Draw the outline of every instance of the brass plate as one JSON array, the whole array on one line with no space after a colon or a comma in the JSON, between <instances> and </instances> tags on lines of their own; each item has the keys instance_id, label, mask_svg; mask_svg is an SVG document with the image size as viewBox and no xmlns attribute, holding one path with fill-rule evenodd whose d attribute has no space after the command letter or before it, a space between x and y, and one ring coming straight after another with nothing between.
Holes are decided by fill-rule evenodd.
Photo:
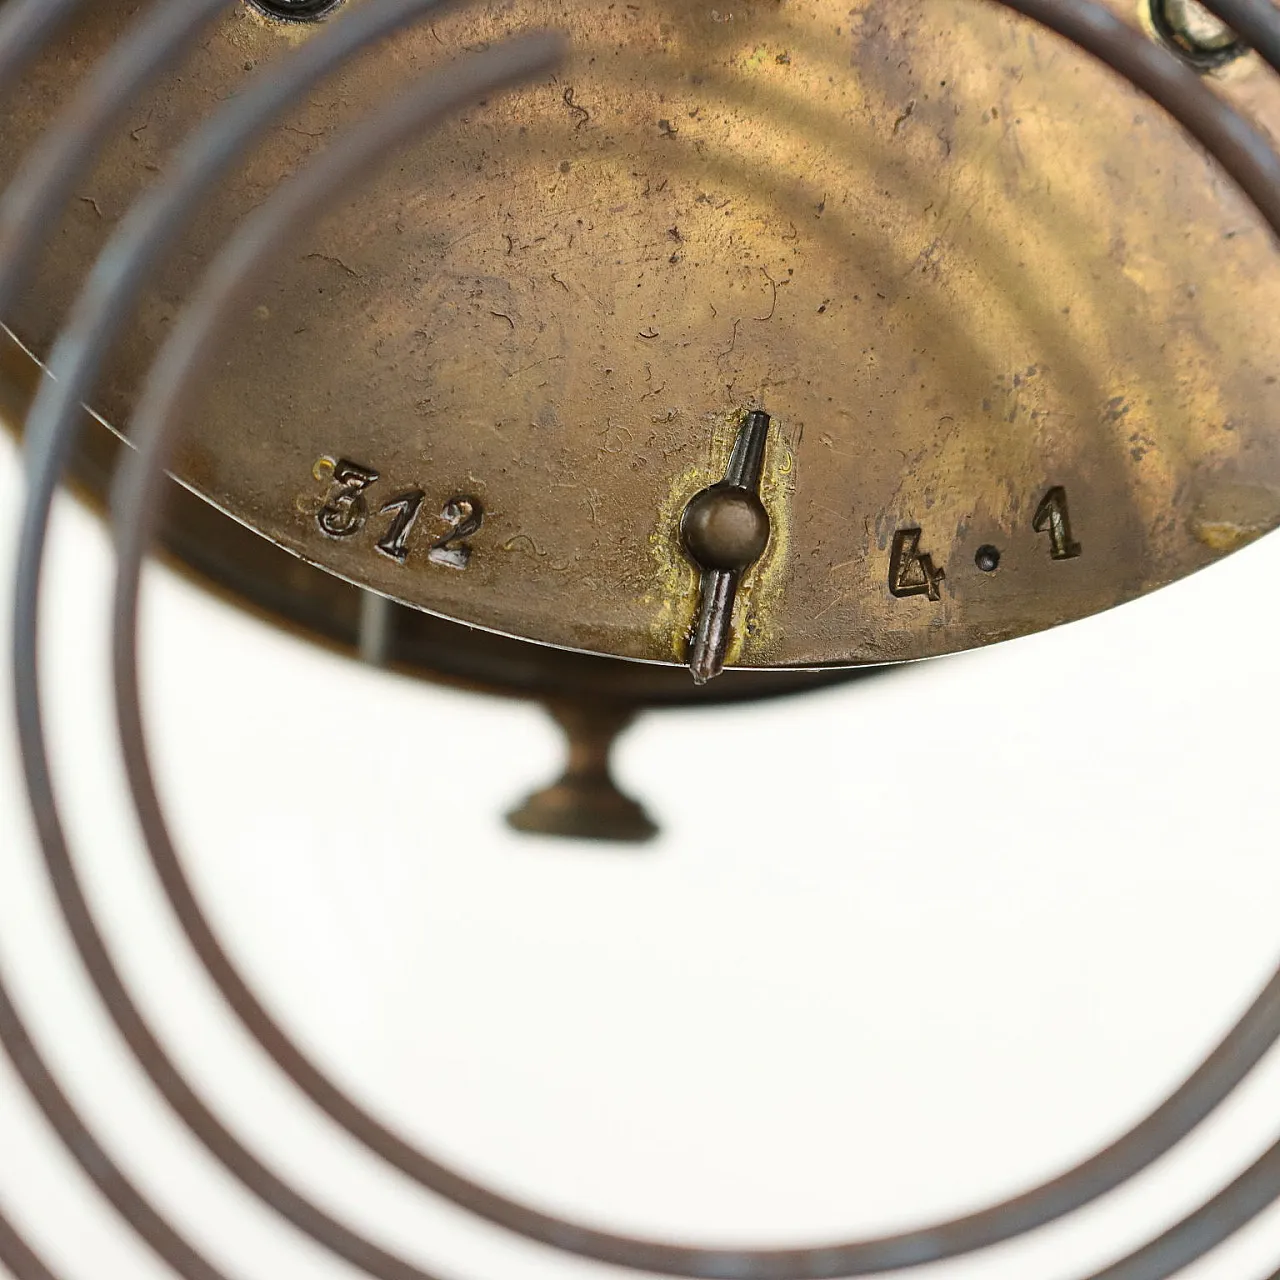
<instances>
[{"instance_id":1,"label":"brass plate","mask_svg":"<svg viewBox=\"0 0 1280 1280\"><path fill-rule=\"evenodd\" d=\"M457 685L485 693L548 700L560 705L579 697L603 715L611 709L722 705L799 694L884 674L886 668L834 668L815 671L738 669L709 684L696 686L683 670L531 644L469 627L417 610L394 606L386 622L386 651L381 664L402 674ZM353 658L361 655L362 612L368 593L289 554L175 484L168 493L159 539L168 564L234 604L302 638ZM125 445L99 421L85 415L70 471L75 491L95 512L104 513L109 481ZM22 420L39 371L12 339L0 329L0 430Z\"/></svg>"},{"instance_id":2,"label":"brass plate","mask_svg":"<svg viewBox=\"0 0 1280 1280\"><path fill-rule=\"evenodd\" d=\"M442 16L341 76L263 146L195 227L128 331L95 408L124 424L146 364L227 229L335 131L453 54L526 26L569 27L577 54L558 80L483 105L409 152L380 180L296 241L227 349L176 468L199 493L299 557L421 609L547 644L649 661L682 662L699 583L676 535L683 503L721 475L743 409L758 404L774 417L762 488L774 536L740 592L731 660L746 667L882 662L951 652L1043 628L1126 601L1205 565L1280 521L1280 442L1271 427L1280 341L1273 322L1280 270L1262 222L1149 102L1055 38L983 4L746 0L720 10L669 1L618 6L529 0ZM33 350L44 353L92 253L184 134L252 69L314 31L236 9L137 114L76 200L13 327ZM107 0L19 90L0 141L0 168L10 170L92 57L122 30L135 5ZM1280 90L1247 58L1222 73L1222 86L1280 132ZM349 503L334 475L344 461L379 476ZM447 542L452 523L483 513L474 537Z\"/></svg>"}]
</instances>

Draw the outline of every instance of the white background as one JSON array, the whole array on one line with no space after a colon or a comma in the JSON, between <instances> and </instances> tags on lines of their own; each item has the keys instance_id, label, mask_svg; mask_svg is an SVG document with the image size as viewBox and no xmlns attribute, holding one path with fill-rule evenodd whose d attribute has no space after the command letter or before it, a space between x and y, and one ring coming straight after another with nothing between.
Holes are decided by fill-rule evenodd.
<instances>
[{"instance_id":1,"label":"white background","mask_svg":"<svg viewBox=\"0 0 1280 1280\"><path fill-rule=\"evenodd\" d=\"M619 774L665 825L662 841L640 852L517 838L501 825L503 809L554 774L560 743L537 709L403 681L305 647L155 571L146 591L146 703L164 788L189 872L233 953L295 1035L371 1108L414 1139L511 1193L609 1227L699 1242L784 1244L880 1233L971 1209L1053 1174L1115 1136L1172 1089L1240 1012L1280 958L1277 738L1280 539L1267 539L1194 579L1096 620L823 696L738 710L651 715L622 744ZM107 696L104 607L110 567L101 530L68 500L60 508L47 598L46 693L78 860L119 961L174 1054L238 1135L321 1203L445 1278L520 1280L609 1273L475 1223L406 1184L317 1117L235 1024L195 965L154 884L122 798ZM196 1147L128 1058L80 974L42 878L20 785L6 675L0 717L0 964L72 1095L141 1186L235 1277L296 1280L354 1274L276 1220ZM1071 1280L1122 1254L1208 1196L1280 1135L1280 1055L1274 1054L1209 1127L1125 1191L1025 1242L920 1272L931 1279ZM0 1201L69 1280L166 1275L88 1187L0 1058ZM1186 1275L1261 1280L1280 1263L1280 1210ZM7 663L9 566L19 494L15 451L0 441L0 554Z\"/></svg>"}]
</instances>

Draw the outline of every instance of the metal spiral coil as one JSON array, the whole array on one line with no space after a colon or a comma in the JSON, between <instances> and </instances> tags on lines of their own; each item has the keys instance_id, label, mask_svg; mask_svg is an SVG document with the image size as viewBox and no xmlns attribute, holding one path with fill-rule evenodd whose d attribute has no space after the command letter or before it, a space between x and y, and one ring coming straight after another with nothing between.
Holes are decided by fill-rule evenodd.
<instances>
[{"instance_id":1,"label":"metal spiral coil","mask_svg":"<svg viewBox=\"0 0 1280 1280\"><path fill-rule=\"evenodd\" d=\"M553 70L565 51L558 35L534 33L464 57L345 134L247 216L218 256L154 364L128 434L136 448L123 461L112 502L118 563L114 602L114 659L118 723L131 791L154 869L192 948L242 1024L305 1096L366 1148L420 1186L496 1226L582 1258L659 1274L742 1280L818 1280L902 1269L986 1249L1071 1214L1126 1182L1179 1144L1225 1100L1280 1038L1280 971L1210 1056L1170 1097L1109 1147L1039 1187L965 1217L886 1237L784 1249L701 1248L612 1234L541 1212L477 1183L382 1125L334 1083L275 1022L227 953L195 896L155 791L139 707L136 638L141 566L152 537L169 444L226 325L260 267L282 243L411 136L481 97ZM167 177L135 204L99 258L69 316L26 424L27 497L17 564L13 676L25 777L48 876L71 936L103 1004L143 1070L184 1124L234 1177L305 1236L378 1280L429 1280L427 1272L371 1240L300 1193L222 1121L172 1060L133 999L90 908L55 799L38 690L39 586L51 505L74 442L79 404L89 398L116 330L130 314L155 264L229 168L292 103L358 53L435 10L438 0L367 0L250 83L190 138ZM232 0L158 0L95 70L0 201L0 315L16 298L46 229L74 190L74 183L139 92L189 46ZM1183 60L1090 0L1001 0L1007 7L1067 38L1148 94L1209 151L1280 236L1280 160L1258 130L1218 97ZM34 1043L0 973L0 1040L31 1095L90 1180L154 1252L185 1280L226 1280L226 1276L160 1213L100 1144ZM1093 1274L1090 1280L1164 1280L1222 1243L1280 1196L1280 1141L1211 1200L1138 1250ZM12 83L79 6L79 0L10 0L0 11L0 85ZM1206 7L1280 73L1280 15L1269 0L1205 0ZM0 1261L21 1280L55 1280L55 1274L0 1211ZM332 5L290 0L277 16L321 17Z\"/></svg>"}]
</instances>

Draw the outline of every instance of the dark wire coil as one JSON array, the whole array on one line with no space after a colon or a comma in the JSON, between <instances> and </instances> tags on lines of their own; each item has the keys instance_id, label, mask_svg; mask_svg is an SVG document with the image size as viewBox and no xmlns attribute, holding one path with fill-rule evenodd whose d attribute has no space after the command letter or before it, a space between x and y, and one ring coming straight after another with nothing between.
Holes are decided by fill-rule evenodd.
<instances>
[{"instance_id":1,"label":"dark wire coil","mask_svg":"<svg viewBox=\"0 0 1280 1280\"><path fill-rule=\"evenodd\" d=\"M248 1030L304 1094L341 1127L409 1179L494 1224L571 1253L630 1268L681 1276L816 1280L907 1268L995 1245L1074 1212L1142 1171L1198 1127L1280 1038L1280 971L1215 1051L1164 1103L1108 1148L1040 1187L963 1218L894 1236L785 1250L697 1248L614 1235L548 1215L469 1180L384 1127L336 1086L275 1023L223 949L188 883L153 786L138 702L136 628L141 565L152 536L169 442L222 330L262 262L304 218L311 219L413 133L473 100L552 70L563 52L557 38L530 35L462 60L348 132L245 219L214 262L151 371L129 434L138 449L123 461L113 505L119 559L113 616L118 722L130 785L151 859L174 911L205 969ZM222 175L293 101L357 53L436 7L436 0L368 0L255 81L184 145L170 178L136 203L103 251L59 338L26 426L28 488L15 585L14 681L22 759L47 873L81 959L104 1005L145 1073L193 1134L244 1186L310 1238L379 1280L432 1280L427 1271L383 1249L300 1194L226 1127L167 1056L115 966L83 891L55 801L38 694L38 588L51 503L74 441L79 403L90 398L115 331L135 306L151 270ZM8 312L43 236L82 172L135 97L231 0L159 0L94 72L0 201L0 316ZM1280 160L1257 130L1217 96L1182 61L1090 0L1000 0L1008 7L1070 39L1152 97L1214 156L1280 236ZM97 1142L33 1043L0 974L0 1039L27 1087L73 1157L141 1238L185 1280L222 1280L225 1274L186 1240L147 1200ZM1088 1280L1164 1280L1220 1244L1280 1196L1280 1141L1220 1193L1166 1232ZM0 85L11 82L77 8L78 0L10 0L0 11ZM1280 16L1268 0L1205 0L1207 7L1280 72ZM0 1212L0 1260L21 1280L57 1279Z\"/></svg>"}]
</instances>

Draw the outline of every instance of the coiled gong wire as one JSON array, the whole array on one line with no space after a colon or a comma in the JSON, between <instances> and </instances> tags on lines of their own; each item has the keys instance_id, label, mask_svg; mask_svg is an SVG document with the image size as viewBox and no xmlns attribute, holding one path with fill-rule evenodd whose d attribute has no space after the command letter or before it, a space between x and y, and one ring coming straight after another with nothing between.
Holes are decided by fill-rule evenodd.
<instances>
[{"instance_id":1,"label":"coiled gong wire","mask_svg":"<svg viewBox=\"0 0 1280 1280\"><path fill-rule=\"evenodd\" d=\"M1132 1178L1185 1139L1241 1082L1280 1037L1280 970L1214 1051L1166 1100L1110 1146L1038 1187L964 1217L884 1237L784 1249L699 1248L609 1233L539 1211L471 1180L384 1126L338 1087L275 1022L226 952L200 908L165 820L153 780L139 706L136 642L140 568L153 535L170 444L230 319L273 253L402 144L469 103L552 72L565 53L561 37L535 32L460 59L346 132L245 218L219 253L151 369L128 434L136 449L124 455L112 502L117 555L113 643L118 725L132 795L153 866L190 944L237 1017L299 1090L328 1117L402 1175L502 1229L573 1254L642 1271L715 1280L819 1280L903 1269L987 1248L1071 1214ZM143 1070L188 1129L239 1182L305 1236L378 1280L433 1280L429 1272L374 1242L303 1195L223 1122L168 1056L119 973L86 898L54 795L38 690L39 584L51 505L75 441L81 403L90 399L116 332L137 304L153 269L218 182L290 105L360 52L438 9L441 0L365 0L257 77L184 143L168 176L134 204L97 260L55 346L25 427L27 489L15 579L13 678L22 760L46 872L81 960L105 1008ZM0 199L0 315L7 314L50 227L85 169L134 101L234 0L157 0L93 71ZM1280 237L1280 161L1262 135L1172 53L1091 0L979 0L1002 3L1073 42L1149 95L1216 159ZM231 1280L150 1203L91 1132L36 1046L0 972L0 1040L26 1087L75 1161L142 1240L183 1280ZM1280 1196L1279 1141L1228 1186L1168 1230L1087 1280L1165 1280L1222 1243ZM8 0L0 9L0 85L12 84L78 7L81 0ZM1280 73L1280 15L1269 0L1204 0L1205 6ZM59 1279L0 1210L0 1261L20 1280Z\"/></svg>"}]
</instances>

